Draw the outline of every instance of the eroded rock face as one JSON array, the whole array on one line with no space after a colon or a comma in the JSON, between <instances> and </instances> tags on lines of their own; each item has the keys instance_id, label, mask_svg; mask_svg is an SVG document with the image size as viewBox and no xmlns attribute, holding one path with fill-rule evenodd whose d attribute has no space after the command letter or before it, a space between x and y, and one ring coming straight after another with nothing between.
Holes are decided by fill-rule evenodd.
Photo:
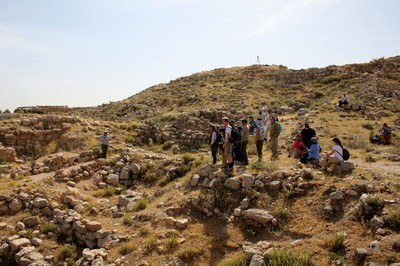
<instances>
[{"instance_id":1,"label":"eroded rock face","mask_svg":"<svg viewBox=\"0 0 400 266\"><path fill-rule=\"evenodd\" d=\"M265 224L272 221L274 218L270 213L269 211L261 209L256 209L252 208L254 209L250 209L243 211L243 212L242 216L246 219L250 219L258 222L262 224Z\"/></svg>"}]
</instances>

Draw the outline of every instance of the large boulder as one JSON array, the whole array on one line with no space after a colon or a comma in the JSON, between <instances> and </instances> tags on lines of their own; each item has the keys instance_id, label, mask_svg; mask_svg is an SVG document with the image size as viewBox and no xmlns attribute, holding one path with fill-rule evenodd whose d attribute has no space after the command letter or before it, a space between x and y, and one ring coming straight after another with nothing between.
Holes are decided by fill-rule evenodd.
<instances>
[{"instance_id":1,"label":"large boulder","mask_svg":"<svg viewBox=\"0 0 400 266\"><path fill-rule=\"evenodd\" d=\"M234 177L226 179L225 183L223 184L227 187L233 190L237 190L240 189L241 182L238 177Z\"/></svg>"},{"instance_id":2,"label":"large boulder","mask_svg":"<svg viewBox=\"0 0 400 266\"><path fill-rule=\"evenodd\" d=\"M245 173L240 176L239 177L240 181L241 179L241 184L243 188L247 189L251 189L254 183L255 179L256 178L252 175L247 173Z\"/></svg>"},{"instance_id":3,"label":"large boulder","mask_svg":"<svg viewBox=\"0 0 400 266\"><path fill-rule=\"evenodd\" d=\"M17 198L14 198L10 203L8 206L11 211L13 212L17 212L21 210L23 206L22 201Z\"/></svg>"},{"instance_id":4,"label":"large boulder","mask_svg":"<svg viewBox=\"0 0 400 266\"><path fill-rule=\"evenodd\" d=\"M257 209L254 208L250 209L243 211L243 214L242 214L245 219L250 219L258 222L262 224L265 224L272 221L274 218L270 213L269 211L261 209Z\"/></svg>"},{"instance_id":5,"label":"large boulder","mask_svg":"<svg viewBox=\"0 0 400 266\"><path fill-rule=\"evenodd\" d=\"M106 179L107 184L114 186L116 186L119 182L119 176L116 174L111 174L107 176L107 181Z\"/></svg>"}]
</instances>

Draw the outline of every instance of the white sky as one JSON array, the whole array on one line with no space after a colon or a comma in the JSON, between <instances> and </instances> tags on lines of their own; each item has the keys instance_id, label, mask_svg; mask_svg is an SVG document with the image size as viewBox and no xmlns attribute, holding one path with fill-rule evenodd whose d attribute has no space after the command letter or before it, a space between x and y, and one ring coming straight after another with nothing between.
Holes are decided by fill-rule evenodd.
<instances>
[{"instance_id":1,"label":"white sky","mask_svg":"<svg viewBox=\"0 0 400 266\"><path fill-rule=\"evenodd\" d=\"M376 58L400 55L400 1L392 0L193 0L0 0L0 110L8 109L13 110L18 106L41 105L91 106L124 99L150 86L200 71L223 67L243 66L253 64L259 54L262 64L281 64L293 68L323 67L327 65L366 62Z\"/></svg>"}]
</instances>

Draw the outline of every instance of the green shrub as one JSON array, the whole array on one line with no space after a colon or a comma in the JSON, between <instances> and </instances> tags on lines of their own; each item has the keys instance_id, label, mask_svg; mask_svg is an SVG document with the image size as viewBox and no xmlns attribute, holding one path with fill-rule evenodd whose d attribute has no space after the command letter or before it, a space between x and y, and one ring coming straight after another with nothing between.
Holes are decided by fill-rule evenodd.
<instances>
[{"instance_id":1,"label":"green shrub","mask_svg":"<svg viewBox=\"0 0 400 266\"><path fill-rule=\"evenodd\" d=\"M125 143L135 144L135 140L133 135L127 135L125 139Z\"/></svg>"},{"instance_id":2,"label":"green shrub","mask_svg":"<svg viewBox=\"0 0 400 266\"><path fill-rule=\"evenodd\" d=\"M305 252L293 253L286 249L282 249L284 250L279 250L275 252L272 256L270 260L270 266L310 266L314 265L312 261L312 258L310 252L306 251Z\"/></svg>"},{"instance_id":3,"label":"green shrub","mask_svg":"<svg viewBox=\"0 0 400 266\"><path fill-rule=\"evenodd\" d=\"M291 214L286 208L282 208L274 212L274 217L275 217L280 221L284 223L288 222L290 219L292 215Z\"/></svg>"},{"instance_id":4,"label":"green shrub","mask_svg":"<svg viewBox=\"0 0 400 266\"><path fill-rule=\"evenodd\" d=\"M243 252L238 252L227 258L222 260L221 262L216 265L218 266L247 266L248 264L246 256Z\"/></svg>"},{"instance_id":5,"label":"green shrub","mask_svg":"<svg viewBox=\"0 0 400 266\"><path fill-rule=\"evenodd\" d=\"M341 253L345 252L346 248L345 244L346 234L344 233L337 233L327 239L326 240L326 245L329 250L334 253Z\"/></svg>"},{"instance_id":6,"label":"green shrub","mask_svg":"<svg viewBox=\"0 0 400 266\"><path fill-rule=\"evenodd\" d=\"M257 170L265 171L271 173L277 170L278 170L278 166L276 162L272 161L267 161L269 162L260 161L262 162L255 162L250 165L252 169Z\"/></svg>"},{"instance_id":7,"label":"green shrub","mask_svg":"<svg viewBox=\"0 0 400 266\"><path fill-rule=\"evenodd\" d=\"M51 222L47 222L49 223L44 223L40 225L39 229L40 233L45 234L50 233L48 232L52 232L56 233L59 232L59 229L56 224L55 224Z\"/></svg>"},{"instance_id":8,"label":"green shrub","mask_svg":"<svg viewBox=\"0 0 400 266\"><path fill-rule=\"evenodd\" d=\"M143 210L147 207L147 203L146 199L141 199L134 203L134 204L132 208L132 211L136 212L139 211Z\"/></svg>"},{"instance_id":9,"label":"green shrub","mask_svg":"<svg viewBox=\"0 0 400 266\"><path fill-rule=\"evenodd\" d=\"M389 212L387 219L385 219L385 222L389 228L398 232L400 231L400 211L398 210L394 211Z\"/></svg>"},{"instance_id":10,"label":"green shrub","mask_svg":"<svg viewBox=\"0 0 400 266\"><path fill-rule=\"evenodd\" d=\"M137 246L133 244L125 244L121 246L119 250L119 253L123 256L127 255L131 253L136 250L137 250Z\"/></svg>"},{"instance_id":11,"label":"green shrub","mask_svg":"<svg viewBox=\"0 0 400 266\"><path fill-rule=\"evenodd\" d=\"M146 239L145 244L145 251L149 253L153 252L156 249L157 245L157 238L153 235Z\"/></svg>"},{"instance_id":12,"label":"green shrub","mask_svg":"<svg viewBox=\"0 0 400 266\"><path fill-rule=\"evenodd\" d=\"M123 224L127 226L131 226L133 223L132 218L130 214L126 214L123 218Z\"/></svg>"},{"instance_id":13,"label":"green shrub","mask_svg":"<svg viewBox=\"0 0 400 266\"><path fill-rule=\"evenodd\" d=\"M366 203L372 208L371 212L372 214L381 213L384 207L384 203L379 199L375 196L370 196L366 199Z\"/></svg>"},{"instance_id":14,"label":"green shrub","mask_svg":"<svg viewBox=\"0 0 400 266\"><path fill-rule=\"evenodd\" d=\"M398 263L399 261L398 257L396 255L392 254L391 255L387 255L386 259L387 265L390 265L394 263Z\"/></svg>"},{"instance_id":15,"label":"green shrub","mask_svg":"<svg viewBox=\"0 0 400 266\"><path fill-rule=\"evenodd\" d=\"M19 235L22 237L24 237L30 240L31 240L37 236L37 234L35 234L33 229L31 228L29 228L25 230L20 232Z\"/></svg>"},{"instance_id":16,"label":"green shrub","mask_svg":"<svg viewBox=\"0 0 400 266\"><path fill-rule=\"evenodd\" d=\"M167 141L163 144L162 149L165 150L169 150L172 146L174 143L173 141Z\"/></svg>"},{"instance_id":17,"label":"green shrub","mask_svg":"<svg viewBox=\"0 0 400 266\"><path fill-rule=\"evenodd\" d=\"M102 189L95 192L94 192L93 196L98 197L110 197L114 195L115 195L116 189L115 191L115 187L111 186L107 186L107 187Z\"/></svg>"},{"instance_id":18,"label":"green shrub","mask_svg":"<svg viewBox=\"0 0 400 266\"><path fill-rule=\"evenodd\" d=\"M200 250L188 247L189 248L185 248L178 253L178 258L186 262L193 262L194 259L202 254L203 252Z\"/></svg>"},{"instance_id":19,"label":"green shrub","mask_svg":"<svg viewBox=\"0 0 400 266\"><path fill-rule=\"evenodd\" d=\"M58 262L75 262L75 260L77 256L77 249L75 245L71 244L61 246L56 252L55 257L56 258Z\"/></svg>"},{"instance_id":20,"label":"green shrub","mask_svg":"<svg viewBox=\"0 0 400 266\"><path fill-rule=\"evenodd\" d=\"M173 251L178 245L178 240L176 236L173 236L168 238L163 241L168 251Z\"/></svg>"},{"instance_id":21,"label":"green shrub","mask_svg":"<svg viewBox=\"0 0 400 266\"><path fill-rule=\"evenodd\" d=\"M221 189L213 189L209 190L209 195L210 193L213 204L214 208L218 208L220 211L225 212L228 210L231 205L230 202L231 196L231 192L227 189L223 188Z\"/></svg>"}]
</instances>

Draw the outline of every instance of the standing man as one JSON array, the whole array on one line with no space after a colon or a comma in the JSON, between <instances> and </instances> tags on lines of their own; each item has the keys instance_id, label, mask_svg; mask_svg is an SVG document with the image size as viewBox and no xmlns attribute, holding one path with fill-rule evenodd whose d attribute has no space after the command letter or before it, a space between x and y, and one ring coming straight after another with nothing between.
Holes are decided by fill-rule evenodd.
<instances>
[{"instance_id":1,"label":"standing man","mask_svg":"<svg viewBox=\"0 0 400 266\"><path fill-rule=\"evenodd\" d=\"M268 108L267 113L263 121L263 125L265 126L265 139L268 143L269 139L268 135L269 133L271 124L270 117L273 116L272 110Z\"/></svg>"},{"instance_id":2,"label":"standing man","mask_svg":"<svg viewBox=\"0 0 400 266\"><path fill-rule=\"evenodd\" d=\"M262 121L264 121L266 116L267 116L267 112L268 108L266 104L266 102L262 102L262 107L260 109L260 113Z\"/></svg>"},{"instance_id":3,"label":"standing man","mask_svg":"<svg viewBox=\"0 0 400 266\"><path fill-rule=\"evenodd\" d=\"M260 118L258 119L257 120L257 124L255 140L256 148L257 148L258 160L260 163L262 160L262 151L264 140L265 128L262 123L262 119Z\"/></svg>"},{"instance_id":4,"label":"standing man","mask_svg":"<svg viewBox=\"0 0 400 266\"><path fill-rule=\"evenodd\" d=\"M249 134L254 135L255 133L255 131L257 127L257 125L252 115L251 117L250 115L249 120Z\"/></svg>"},{"instance_id":5,"label":"standing man","mask_svg":"<svg viewBox=\"0 0 400 266\"><path fill-rule=\"evenodd\" d=\"M270 138L272 155L271 156L271 160L279 159L278 158L278 143L279 129L275 116L272 115L270 118L271 123L270 130Z\"/></svg>"},{"instance_id":6,"label":"standing man","mask_svg":"<svg viewBox=\"0 0 400 266\"><path fill-rule=\"evenodd\" d=\"M230 139L232 132L232 128L229 124L229 118L225 117L222 118L223 127L225 130L225 139L223 144L222 167L226 169L227 170L233 170L233 165L232 148L232 144Z\"/></svg>"},{"instance_id":7,"label":"standing man","mask_svg":"<svg viewBox=\"0 0 400 266\"><path fill-rule=\"evenodd\" d=\"M247 165L249 164L247 154L247 147L249 135L249 129L247 125L247 121L248 120L244 119L242 121L242 128L240 132L240 137L241 135L240 142L240 146L239 144L242 163L243 165Z\"/></svg>"},{"instance_id":8,"label":"standing man","mask_svg":"<svg viewBox=\"0 0 400 266\"><path fill-rule=\"evenodd\" d=\"M111 139L111 138L108 133L109 132L104 132L104 134L103 135L99 137L99 139L101 142L101 149L102 151L101 158L106 158L109 144L109 142Z\"/></svg>"}]
</instances>

